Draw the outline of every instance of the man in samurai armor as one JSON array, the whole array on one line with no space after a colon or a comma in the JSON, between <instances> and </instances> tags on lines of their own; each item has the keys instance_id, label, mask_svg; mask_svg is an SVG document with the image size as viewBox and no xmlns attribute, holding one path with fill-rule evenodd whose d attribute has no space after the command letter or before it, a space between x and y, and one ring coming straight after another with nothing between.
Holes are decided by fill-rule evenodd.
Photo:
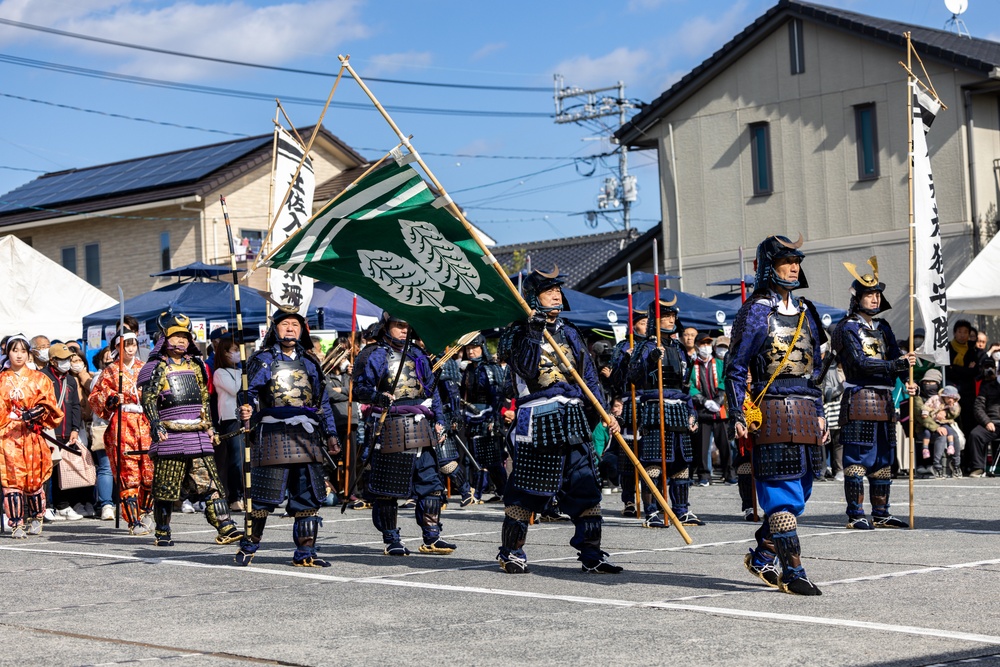
<instances>
[{"instance_id":1,"label":"man in samurai armor","mask_svg":"<svg viewBox=\"0 0 1000 667\"><path fill-rule=\"evenodd\" d=\"M500 413L505 397L504 390L505 370L494 361L487 348L484 335L480 334L464 347L465 358L468 363L462 371L461 394L467 440L476 461L483 469L477 475L476 495L481 498L491 482L495 491L495 500L503 497L507 480L507 472L503 462L505 455L504 441L506 429Z\"/></svg>"},{"instance_id":2,"label":"man in samurai armor","mask_svg":"<svg viewBox=\"0 0 1000 667\"><path fill-rule=\"evenodd\" d=\"M554 497L576 527L569 544L577 549L584 573L619 573L623 569L608 560L608 554L601 550L602 520L600 504L602 497L583 390L574 382L572 370L576 370L596 398L602 400L599 379L581 334L573 325L560 317L563 308L568 308L561 290L564 279L556 269L550 273L533 270L523 281L524 298L532 309L530 317L512 324L503 332L500 355L508 361L517 395L517 410L511 435L513 471L504 491L505 517L503 523L498 558L502 572L517 574L529 571L524 548L530 515L541 513ZM567 369L545 334L551 338L573 367ZM614 419L607 427L612 436L621 429Z\"/></svg>"},{"instance_id":3,"label":"man in samurai armor","mask_svg":"<svg viewBox=\"0 0 1000 667\"><path fill-rule=\"evenodd\" d=\"M143 363L138 357L138 342L135 332L126 330L123 335L118 333L112 342L112 349L119 350L119 336L121 336L122 358L114 360L102 371L88 398L93 412L109 423L104 435L104 444L113 475L118 482L121 513L127 524L131 535L149 535L151 526L144 522L153 509L152 483L153 479L153 464L148 455L151 442L150 426L140 402L140 394L137 379Z\"/></svg>"},{"instance_id":4,"label":"man in samurai armor","mask_svg":"<svg viewBox=\"0 0 1000 667\"><path fill-rule=\"evenodd\" d=\"M322 448L326 448L331 456L338 455L340 448L333 410L329 401L325 400L325 383L320 361L315 355L306 320L293 308L281 308L276 311L259 349L247 362L248 387L239 409L240 420L255 425L251 439L251 491L250 530L241 540L235 559L236 565L249 565L259 547L268 515L288 498L287 513L294 518L292 534L295 546L291 564L298 567L330 567L329 562L317 556L316 545L321 519L319 509L326 496Z\"/></svg>"},{"instance_id":5,"label":"man in samurai armor","mask_svg":"<svg viewBox=\"0 0 1000 667\"><path fill-rule=\"evenodd\" d=\"M152 496L155 525L154 545L165 547L173 546L170 525L173 503L181 499L183 489L188 490L188 496L206 503L205 518L217 530L216 543L227 544L238 541L243 535L232 520L214 459L213 439L207 369L194 342L190 319L183 314L171 315L164 313L158 318L162 333L150 354L149 359L139 372L137 382L141 390L141 404L150 425L151 444L148 452L153 462Z\"/></svg>"},{"instance_id":6,"label":"man in samurai armor","mask_svg":"<svg viewBox=\"0 0 1000 667\"><path fill-rule=\"evenodd\" d=\"M629 346L629 338L627 337L615 345L612 352L610 364L611 371L607 383L612 389L612 398L620 397L623 403L622 422L622 436L628 446L635 448L635 434L633 430L633 414L638 422L638 415L635 411L632 399L632 386L628 379L628 370L633 350ZM612 439L611 447L617 454L618 468L623 506L623 516L633 518L638 516L636 504L636 473L631 459L621 451L617 439ZM647 333L648 315L646 311L634 310L632 316L633 344L644 339Z\"/></svg>"},{"instance_id":7,"label":"man in samurai armor","mask_svg":"<svg viewBox=\"0 0 1000 667\"><path fill-rule=\"evenodd\" d=\"M460 385L462 378L461 362L453 356L444 362L438 372L436 387L447 427L444 439L436 447L436 456L440 474L451 482L453 492L457 490L461 496L461 506L466 507L476 502L476 494L470 483L465 466L461 460L461 453L456 438L461 437L460 428L463 417L460 392ZM444 494L442 508L447 504L447 494Z\"/></svg>"},{"instance_id":8,"label":"man in samurai armor","mask_svg":"<svg viewBox=\"0 0 1000 667\"><path fill-rule=\"evenodd\" d=\"M844 262L845 266L854 278L850 288L851 298L847 317L837 325L833 338L833 347L843 367L845 379L840 414L840 442L843 447L844 484L847 506L848 528L870 530L876 527L891 528L906 528L907 523L890 514L889 501L896 442L896 414L893 391L897 378L903 379L917 360L913 353L902 354L889 324L877 315L891 308L883 293L886 285L879 283L877 257L871 257L868 261L872 271L859 276L855 264ZM871 522L864 514L864 479L868 476L872 513Z\"/></svg>"},{"instance_id":9,"label":"man in samurai armor","mask_svg":"<svg viewBox=\"0 0 1000 667\"><path fill-rule=\"evenodd\" d=\"M372 522L382 534L385 555L404 556L411 552L403 545L397 523L398 499L415 499L415 519L422 530L421 554L451 554L457 547L441 538L440 515L444 491L436 458L436 447L443 441L444 419L431 364L426 354L417 345L407 344L411 329L406 322L383 311L375 336L377 341L363 349L356 360L353 373L354 393L358 401L368 405L365 411L365 437L363 456L369 467L365 495L372 504Z\"/></svg>"},{"instance_id":10,"label":"man in samurai armor","mask_svg":"<svg viewBox=\"0 0 1000 667\"><path fill-rule=\"evenodd\" d=\"M629 380L636 386L640 428L639 459L654 482L664 475L668 476L668 498L673 512L684 526L699 526L705 524L689 509L690 467L693 459L691 436L697 430L696 414L687 381L689 371L684 350L672 335L679 330L676 296L670 300L661 299L659 323L661 346L657 348L657 335L650 332L643 341L638 342L629 364ZM648 491L642 491L645 518L644 526L651 528L663 528L666 524L657 503ZM659 391L659 376L661 363L663 395ZM662 437L660 427L661 405L664 422Z\"/></svg>"},{"instance_id":11,"label":"man in samurai armor","mask_svg":"<svg viewBox=\"0 0 1000 667\"><path fill-rule=\"evenodd\" d=\"M827 339L814 306L806 298L793 299L792 290L809 286L800 266L804 255L801 251L802 238L794 243L784 236L770 236L759 244L755 262L755 291L739 310L734 325L726 368L725 387L733 429L737 438L749 438L757 497L763 511L762 524L755 534L757 545L744 559L745 568L770 586L795 595L821 595L820 590L808 579L802 564L796 517L802 514L814 481L825 472L824 440L828 437L823 408L823 397L818 385L821 373L821 346Z\"/></svg>"}]
</instances>

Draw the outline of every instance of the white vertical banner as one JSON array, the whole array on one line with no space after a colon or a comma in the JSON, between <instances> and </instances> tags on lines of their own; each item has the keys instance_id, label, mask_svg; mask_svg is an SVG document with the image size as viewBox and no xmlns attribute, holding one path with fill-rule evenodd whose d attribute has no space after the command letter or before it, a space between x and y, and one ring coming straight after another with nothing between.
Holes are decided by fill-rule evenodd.
<instances>
[{"instance_id":1,"label":"white vertical banner","mask_svg":"<svg viewBox=\"0 0 1000 667\"><path fill-rule=\"evenodd\" d=\"M273 210L277 213L271 240L271 248L275 248L289 236L306 223L312 215L312 209L315 186L315 177L311 161L307 159L300 170L287 200L282 200L298 168L305 149L286 131L279 127L275 163L275 180ZM280 270L271 269L268 288L274 299L283 304L297 306L300 313L304 318L312 297L314 279Z\"/></svg>"},{"instance_id":2,"label":"white vertical banner","mask_svg":"<svg viewBox=\"0 0 1000 667\"><path fill-rule=\"evenodd\" d=\"M914 286L915 300L926 330L924 344L915 351L921 357L942 366L949 363L946 283L943 268L943 252L939 216L926 139L926 134L942 105L920 89L915 81L911 81L912 112L913 162L914 263L915 267Z\"/></svg>"}]
</instances>

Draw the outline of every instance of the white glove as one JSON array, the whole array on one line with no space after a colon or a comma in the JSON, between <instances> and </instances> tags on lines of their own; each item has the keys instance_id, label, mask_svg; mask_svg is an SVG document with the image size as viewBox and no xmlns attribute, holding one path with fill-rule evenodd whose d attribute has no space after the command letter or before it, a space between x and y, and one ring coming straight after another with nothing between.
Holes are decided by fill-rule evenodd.
<instances>
[{"instance_id":1,"label":"white glove","mask_svg":"<svg viewBox=\"0 0 1000 667\"><path fill-rule=\"evenodd\" d=\"M707 400L704 405L706 409L714 413L720 412L721 408L719 404L713 400Z\"/></svg>"}]
</instances>

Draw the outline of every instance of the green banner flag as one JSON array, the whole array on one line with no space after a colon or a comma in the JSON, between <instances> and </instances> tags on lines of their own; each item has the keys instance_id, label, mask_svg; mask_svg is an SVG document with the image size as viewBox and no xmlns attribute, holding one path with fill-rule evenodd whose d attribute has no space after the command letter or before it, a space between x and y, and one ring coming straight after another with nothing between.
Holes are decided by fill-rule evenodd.
<instances>
[{"instance_id":1,"label":"green banner flag","mask_svg":"<svg viewBox=\"0 0 1000 667\"><path fill-rule=\"evenodd\" d=\"M265 263L274 268L308 276L354 291L412 325L432 352L440 352L450 343L469 331L498 327L524 316L523 308L495 268L487 264L493 257L485 254L463 223L437 205L434 195L414 168L392 164L372 172L317 214Z\"/></svg>"}]
</instances>

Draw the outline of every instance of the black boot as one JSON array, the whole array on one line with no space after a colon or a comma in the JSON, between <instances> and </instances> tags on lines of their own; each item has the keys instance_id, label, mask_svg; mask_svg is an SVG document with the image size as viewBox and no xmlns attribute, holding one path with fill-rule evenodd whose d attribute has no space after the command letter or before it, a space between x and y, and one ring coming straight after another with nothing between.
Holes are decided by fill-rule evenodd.
<instances>
[{"instance_id":1,"label":"black boot","mask_svg":"<svg viewBox=\"0 0 1000 667\"><path fill-rule=\"evenodd\" d=\"M154 516L155 522L154 545L162 547L172 547L174 544L171 538L170 521L173 505L173 501L154 500Z\"/></svg>"}]
</instances>

